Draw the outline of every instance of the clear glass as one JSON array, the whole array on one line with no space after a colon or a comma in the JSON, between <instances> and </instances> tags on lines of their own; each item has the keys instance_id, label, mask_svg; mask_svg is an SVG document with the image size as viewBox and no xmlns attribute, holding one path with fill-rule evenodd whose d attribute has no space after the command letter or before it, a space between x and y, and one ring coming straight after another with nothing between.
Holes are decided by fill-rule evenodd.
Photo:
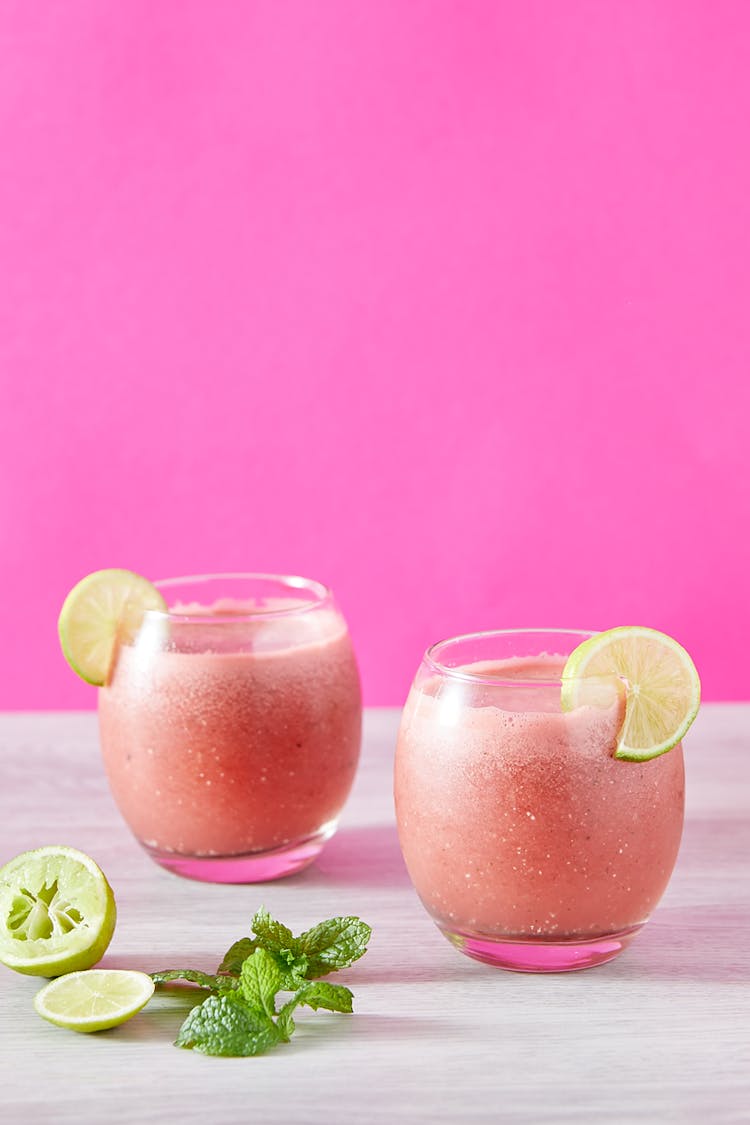
<instances>
[{"instance_id":1,"label":"clear glass","mask_svg":"<svg viewBox=\"0 0 750 1125\"><path fill-rule=\"evenodd\" d=\"M333 832L355 775L360 750L362 712L359 676L346 624L328 588L307 579L257 574L226 574L174 579L156 583L167 601L168 612L147 612L135 637L120 644L108 685L99 691L100 742L106 771L116 803L136 838L158 863L183 876L215 882L257 882L292 874L312 861Z\"/></svg>"},{"instance_id":2,"label":"clear glass","mask_svg":"<svg viewBox=\"0 0 750 1125\"><path fill-rule=\"evenodd\" d=\"M613 757L626 703L625 686L613 679L594 684L586 704L566 713L561 708L561 675L567 656L590 634L579 631L526 630L485 632L444 641L428 650L416 676L401 721L395 762L395 800L400 842L410 877L425 907L444 935L466 955L507 969L534 972L564 971L597 965L615 957L644 925L667 886L678 853L684 813L684 775L682 747L642 764Z\"/></svg>"}]
</instances>

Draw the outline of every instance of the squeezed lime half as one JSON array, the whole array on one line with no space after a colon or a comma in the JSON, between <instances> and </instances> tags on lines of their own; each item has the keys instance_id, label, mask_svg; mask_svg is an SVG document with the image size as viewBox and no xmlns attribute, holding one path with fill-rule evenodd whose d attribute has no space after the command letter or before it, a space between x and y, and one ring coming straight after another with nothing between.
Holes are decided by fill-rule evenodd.
<instances>
[{"instance_id":1,"label":"squeezed lime half","mask_svg":"<svg viewBox=\"0 0 750 1125\"><path fill-rule=\"evenodd\" d=\"M73 848L62 846L48 846L19 854L0 869L0 962L20 973L52 977L89 968L100 960L110 943L116 923L116 906L112 890L99 866L87 855Z\"/></svg>"}]
</instances>

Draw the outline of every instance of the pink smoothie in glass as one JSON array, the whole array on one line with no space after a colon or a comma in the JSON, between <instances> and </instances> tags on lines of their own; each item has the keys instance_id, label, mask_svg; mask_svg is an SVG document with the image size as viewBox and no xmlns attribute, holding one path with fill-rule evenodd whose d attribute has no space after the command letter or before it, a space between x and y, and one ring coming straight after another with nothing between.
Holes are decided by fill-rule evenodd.
<instances>
[{"instance_id":1,"label":"pink smoothie in glass","mask_svg":"<svg viewBox=\"0 0 750 1125\"><path fill-rule=\"evenodd\" d=\"M396 760L395 790L400 840L410 876L425 906L441 928L451 935L477 935L497 941L576 941L633 930L647 919L667 885L677 855L683 822L684 781L682 748L642 764L613 758L623 714L624 699L612 693L610 706L585 706L563 714L557 689L507 686L498 707L498 691L475 695L470 707L450 685L436 681L412 690L402 721ZM471 666L464 670L509 680L560 680L565 657L545 657Z\"/></svg>"},{"instance_id":2,"label":"pink smoothie in glass","mask_svg":"<svg viewBox=\"0 0 750 1125\"><path fill-rule=\"evenodd\" d=\"M181 607L196 616L166 640L158 638L121 647L110 685L100 691L99 718L104 762L115 801L136 836L150 851L202 857L235 856L271 851L331 829L349 792L358 762L361 732L360 685L353 651L343 619L333 609L280 618L262 616L250 627L219 623L214 633L200 622L200 607ZM241 608L219 607L227 616Z\"/></svg>"}]
</instances>

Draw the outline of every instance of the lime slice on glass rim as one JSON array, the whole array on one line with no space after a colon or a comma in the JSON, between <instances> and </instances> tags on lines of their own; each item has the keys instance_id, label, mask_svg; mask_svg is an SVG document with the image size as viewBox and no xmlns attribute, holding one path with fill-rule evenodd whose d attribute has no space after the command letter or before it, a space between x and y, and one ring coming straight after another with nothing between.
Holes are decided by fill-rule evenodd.
<instances>
[{"instance_id":1,"label":"lime slice on glass rim","mask_svg":"<svg viewBox=\"0 0 750 1125\"><path fill-rule=\"evenodd\" d=\"M144 1007L155 991L154 981L147 974L132 970L92 969L71 973L52 981L41 989L34 998L34 1008L41 1017L58 1026L83 1033L95 1032L114 1027L128 1020Z\"/></svg>"},{"instance_id":2,"label":"lime slice on glass rim","mask_svg":"<svg viewBox=\"0 0 750 1125\"><path fill-rule=\"evenodd\" d=\"M76 849L62 846L48 846L19 854L0 869L0 962L18 972L30 975L53 976L89 968L100 960L110 943L116 923L116 907L113 892L103 873L93 859Z\"/></svg>"},{"instance_id":3,"label":"lime slice on glass rim","mask_svg":"<svg viewBox=\"0 0 750 1125\"><path fill-rule=\"evenodd\" d=\"M103 569L95 572L82 579L70 592L63 603L58 622L59 637L64 656L74 671L88 683L98 686L107 684L118 642L133 638L146 610L166 610L166 604L161 594L146 578L124 569Z\"/></svg>"},{"instance_id":4,"label":"lime slice on glass rim","mask_svg":"<svg viewBox=\"0 0 750 1125\"><path fill-rule=\"evenodd\" d=\"M696 717L700 701L700 680L693 661L679 643L667 635L650 628L638 626L622 626L596 634L579 645L569 656L562 675L562 708L567 712L586 702L587 684L593 677L619 677L626 685L625 719L619 734L615 757L630 761L645 761L666 753L679 743Z\"/></svg>"}]
</instances>

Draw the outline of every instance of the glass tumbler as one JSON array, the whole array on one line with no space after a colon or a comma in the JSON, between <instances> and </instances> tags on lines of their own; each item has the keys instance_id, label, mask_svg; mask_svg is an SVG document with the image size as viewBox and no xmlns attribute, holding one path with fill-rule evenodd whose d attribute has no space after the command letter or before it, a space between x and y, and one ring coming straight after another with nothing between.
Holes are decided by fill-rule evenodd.
<instances>
[{"instance_id":1,"label":"glass tumbler","mask_svg":"<svg viewBox=\"0 0 750 1125\"><path fill-rule=\"evenodd\" d=\"M591 634L578 631L489 631L443 641L428 650L416 675L400 724L395 765L395 799L400 842L410 877L428 913L446 937L466 955L506 969L534 972L562 971L590 967L614 958L643 926L665 890L677 856L683 824L684 776L681 746L649 762L628 762L613 757L624 714L626 688L614 679L592 684L587 704L566 713L561 708L562 671L568 655Z\"/></svg>"},{"instance_id":2,"label":"glass tumbler","mask_svg":"<svg viewBox=\"0 0 750 1125\"><path fill-rule=\"evenodd\" d=\"M156 584L167 601L167 612L147 611L136 635L119 646L109 683L99 691L99 729L104 764L114 799L135 837L159 864L183 876L214 882L257 882L292 874L312 861L333 832L354 778L360 750L362 709L358 671L346 624L328 588L309 579L258 574L224 574L165 580Z\"/></svg>"}]
</instances>

